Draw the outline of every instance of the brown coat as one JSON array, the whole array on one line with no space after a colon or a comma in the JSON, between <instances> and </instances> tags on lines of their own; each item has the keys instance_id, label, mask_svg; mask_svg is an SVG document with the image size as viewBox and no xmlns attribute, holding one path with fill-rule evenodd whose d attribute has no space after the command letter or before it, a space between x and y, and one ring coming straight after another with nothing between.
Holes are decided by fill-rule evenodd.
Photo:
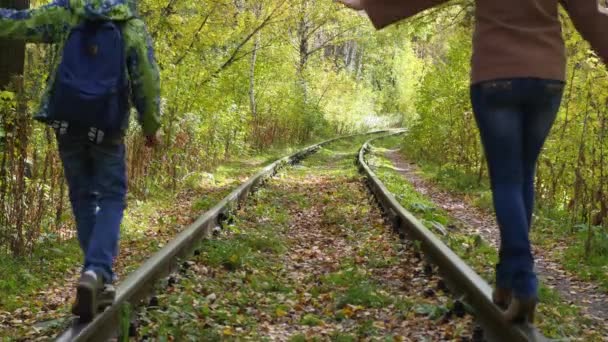
<instances>
[{"instance_id":1,"label":"brown coat","mask_svg":"<svg viewBox=\"0 0 608 342\"><path fill-rule=\"evenodd\" d=\"M477 0L475 13L476 25L473 39L472 78L473 83L504 78L531 77L546 79L565 80L566 60L564 43L561 33L561 25L558 15L558 2L562 3L567 10L577 28L604 61L608 63L608 16L598 13L596 0ZM364 7L375 27L379 29L438 5L448 2L447 0L364 0Z\"/></svg>"}]
</instances>

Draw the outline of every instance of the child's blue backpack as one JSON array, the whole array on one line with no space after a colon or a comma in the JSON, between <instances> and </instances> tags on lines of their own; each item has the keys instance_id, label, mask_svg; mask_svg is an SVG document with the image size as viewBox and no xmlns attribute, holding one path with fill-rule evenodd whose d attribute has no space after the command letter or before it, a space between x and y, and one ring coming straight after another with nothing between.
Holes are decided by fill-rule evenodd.
<instances>
[{"instance_id":1,"label":"child's blue backpack","mask_svg":"<svg viewBox=\"0 0 608 342\"><path fill-rule=\"evenodd\" d=\"M98 129L106 135L118 132L123 128L129 114L129 85L126 72L125 45L121 29L116 23L109 21L86 21L71 30L64 47L63 57L58 69L50 101L49 121L66 122L72 126Z\"/></svg>"}]
</instances>

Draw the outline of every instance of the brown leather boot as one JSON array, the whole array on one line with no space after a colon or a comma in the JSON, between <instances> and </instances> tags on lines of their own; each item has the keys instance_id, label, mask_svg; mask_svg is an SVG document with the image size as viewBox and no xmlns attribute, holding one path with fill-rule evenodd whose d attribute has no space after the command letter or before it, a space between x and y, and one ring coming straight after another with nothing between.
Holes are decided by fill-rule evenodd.
<instances>
[{"instance_id":1,"label":"brown leather boot","mask_svg":"<svg viewBox=\"0 0 608 342\"><path fill-rule=\"evenodd\" d=\"M533 324L535 316L535 311L537 304L537 299L521 299L513 297L510 304L508 308L504 313L504 317L506 321L513 323L526 323Z\"/></svg>"},{"instance_id":2,"label":"brown leather boot","mask_svg":"<svg viewBox=\"0 0 608 342\"><path fill-rule=\"evenodd\" d=\"M496 288L493 293L492 297L493 301L497 306L503 310L506 310L509 306L511 302L512 296L512 290L508 289L500 288Z\"/></svg>"}]
</instances>

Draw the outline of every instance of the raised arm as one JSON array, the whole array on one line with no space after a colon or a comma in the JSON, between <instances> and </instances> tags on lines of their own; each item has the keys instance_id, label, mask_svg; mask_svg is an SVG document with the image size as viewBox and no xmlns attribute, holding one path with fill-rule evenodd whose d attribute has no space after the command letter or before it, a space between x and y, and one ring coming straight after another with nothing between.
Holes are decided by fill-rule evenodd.
<instances>
[{"instance_id":1,"label":"raised arm","mask_svg":"<svg viewBox=\"0 0 608 342\"><path fill-rule=\"evenodd\" d=\"M143 130L144 134L148 137L154 136L160 127L160 80L158 67L155 58L151 40L143 21L139 19L130 19L123 28L127 46L128 62L128 68L131 81L132 93L132 100L139 114L138 120Z\"/></svg>"},{"instance_id":2,"label":"raised arm","mask_svg":"<svg viewBox=\"0 0 608 342\"><path fill-rule=\"evenodd\" d=\"M337 0L347 6L356 10L365 10L376 29L380 29L402 20L406 19L423 11L449 1L450 0L413 0L409 1L401 0Z\"/></svg>"},{"instance_id":3,"label":"raised arm","mask_svg":"<svg viewBox=\"0 0 608 342\"><path fill-rule=\"evenodd\" d=\"M571 18L576 28L581 34L584 39L588 41L593 49L603 61L608 66L608 16L599 12L597 5L597 1L593 0L581 1L583 0L560 0L560 2L566 10Z\"/></svg>"},{"instance_id":4,"label":"raised arm","mask_svg":"<svg viewBox=\"0 0 608 342\"><path fill-rule=\"evenodd\" d=\"M42 42L51 43L60 41L65 33L66 27L68 27L72 18L68 4L68 0L56 0L47 5L33 9L21 10L17 10L0 8L0 38L20 40L24 40L28 42Z\"/></svg>"}]
</instances>

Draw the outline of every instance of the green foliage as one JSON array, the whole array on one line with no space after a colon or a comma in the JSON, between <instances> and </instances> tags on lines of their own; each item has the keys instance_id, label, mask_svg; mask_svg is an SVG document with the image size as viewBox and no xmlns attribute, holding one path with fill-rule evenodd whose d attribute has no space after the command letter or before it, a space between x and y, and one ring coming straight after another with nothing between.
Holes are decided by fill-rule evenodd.
<instances>
[{"instance_id":1,"label":"green foliage","mask_svg":"<svg viewBox=\"0 0 608 342\"><path fill-rule=\"evenodd\" d=\"M413 93L419 77L422 63L411 44L402 42L403 29L393 29L380 33L375 32L366 19L330 1L307 0L287 1L283 0L233 1L223 0L177 1L144 0L139 2L140 14L147 24L152 37L162 79L162 149L152 152L146 149L134 118L127 135L130 200L144 200L156 191L201 188L216 180L206 178L208 172L221 163L252 154L263 154L274 147L300 146L322 138L400 124L402 113L413 111L413 103L406 98ZM42 93L45 81L51 73L49 60L57 58L54 47L30 45L27 49L26 71L22 88L0 92L0 138L7 153L0 156L0 165L7 161L7 174L17 174L22 160L34 160L33 179L0 179L2 213L14 213L1 215L0 244L3 253L28 255L36 245L38 234L54 233L71 225L67 195L52 131L30 121L21 122L16 119L30 117ZM30 207L19 207L25 197L32 203ZM196 206L202 210L212 205L203 201ZM31 4L37 6L46 2L42 1Z\"/></svg>"},{"instance_id":2,"label":"green foliage","mask_svg":"<svg viewBox=\"0 0 608 342\"><path fill-rule=\"evenodd\" d=\"M544 210L538 214L535 222L536 226L532 233L533 241L549 251L553 251L556 241L564 243L564 249L558 249L553 256L558 260L560 260L566 269L575 274L581 279L594 282L604 289L608 289L608 238L605 227L599 226L592 226L591 228L585 224L581 224L577 225L573 228L568 219L553 219L557 214L548 213Z\"/></svg>"},{"instance_id":3,"label":"green foliage","mask_svg":"<svg viewBox=\"0 0 608 342\"><path fill-rule=\"evenodd\" d=\"M303 316L301 322L302 325L313 326L318 326L323 324L323 321L318 317L313 314L307 314Z\"/></svg>"},{"instance_id":4,"label":"green foliage","mask_svg":"<svg viewBox=\"0 0 608 342\"><path fill-rule=\"evenodd\" d=\"M206 241L203 246L206 252L205 253L208 264L215 266L222 266L229 270L236 270L260 262L258 253L279 253L284 250L284 246L279 241L274 238L262 236L251 235L239 235L233 241L215 240Z\"/></svg>"},{"instance_id":5,"label":"green foliage","mask_svg":"<svg viewBox=\"0 0 608 342\"><path fill-rule=\"evenodd\" d=\"M370 281L369 277L358 269L350 266L345 269L328 275L322 280L323 284L321 288L319 288L320 292L327 292L337 288L343 289L343 293L337 298L336 307L340 309L350 305L359 305L365 307L374 308L383 307L387 305L391 302L391 298L384 294L376 284Z\"/></svg>"},{"instance_id":6,"label":"green foliage","mask_svg":"<svg viewBox=\"0 0 608 342\"><path fill-rule=\"evenodd\" d=\"M608 172L607 168L608 136L608 109L605 104L608 99L606 69L566 18L563 26L568 55L567 82L563 103L556 121L539 161L536 181L537 205L543 212L566 228L564 238L570 241L572 259L591 266L598 260L604 260L608 255L601 241L608 231ZM441 28L456 21L443 15L434 16L435 21L418 29L427 34L421 39L416 37L415 49L424 53L426 69L414 98L417 116L408 121L410 132L403 144L408 156L423 164L427 173L440 185L453 190L472 195L480 206L491 210L492 206L486 167L469 98L471 42L471 24L465 19L448 31ZM573 227L580 224L599 227L578 234Z\"/></svg>"},{"instance_id":7,"label":"green foliage","mask_svg":"<svg viewBox=\"0 0 608 342\"><path fill-rule=\"evenodd\" d=\"M350 334L339 333L335 333L331 338L333 342L353 342L357 341L357 338L354 336Z\"/></svg>"},{"instance_id":8,"label":"green foliage","mask_svg":"<svg viewBox=\"0 0 608 342\"><path fill-rule=\"evenodd\" d=\"M14 258L7 256L0 255L0 270L3 276L0 280L0 292L4 293L0 298L0 307L4 310L9 311L14 310L23 306L23 299L45 287L49 283L62 278L64 275L73 270L75 264L79 262L81 257L78 245L75 241L69 243L61 242L56 239L46 240L44 250L36 250L30 258Z\"/></svg>"},{"instance_id":9,"label":"green foliage","mask_svg":"<svg viewBox=\"0 0 608 342\"><path fill-rule=\"evenodd\" d=\"M556 290L547 288L541 284L540 291L540 302L544 304L539 307L540 314L536 324L545 335L552 338L577 337L590 333L592 337L596 333L586 331L585 325L589 323L587 318L581 316L578 308L564 301ZM450 231L449 236L441 236L444 242L450 248L489 283L493 283L495 278L494 267L498 259L498 252L479 236L466 234L457 229ZM396 196L401 204L409 210L421 207L430 208L430 199L417 192L413 186L394 170L390 161L379 154L375 154L375 158L371 158L377 175L392 193L404 195ZM428 305L414 305L414 311L434 319L439 318L446 308L442 306ZM430 210L435 220L446 222L457 227L459 223L449 217L447 213L442 210ZM580 269L580 258L569 257L569 263L577 264ZM547 239L550 245L542 246L547 249L554 248L555 241ZM428 229L432 229L431 223L426 216L423 222ZM415 215L420 218L430 211L425 210ZM545 230L539 234L547 234L549 231ZM383 142L381 146L392 146ZM548 223L543 223L540 228L545 227ZM555 233L553 226L550 232Z\"/></svg>"},{"instance_id":10,"label":"green foliage","mask_svg":"<svg viewBox=\"0 0 608 342\"><path fill-rule=\"evenodd\" d=\"M466 167L468 171L477 170L482 164L481 152L479 147L475 122L469 99L469 79L470 69L469 64L471 53L470 30L459 30L451 34L444 34L434 38L443 43L438 48L441 57L433 60L429 70L424 76L415 99L419 117L411 123L411 133L406 147L416 158L433 161L448 168L453 165L460 167Z\"/></svg>"},{"instance_id":11,"label":"green foliage","mask_svg":"<svg viewBox=\"0 0 608 342\"><path fill-rule=\"evenodd\" d=\"M342 308L348 305L358 305L373 308L379 308L384 307L391 303L391 298L380 292L379 288L370 282L364 282L356 284L351 284L346 291L343 296L338 299L337 306L338 308Z\"/></svg>"},{"instance_id":12,"label":"green foliage","mask_svg":"<svg viewBox=\"0 0 608 342\"><path fill-rule=\"evenodd\" d=\"M313 137L369 128L372 124L385 124L374 119L362 126L360 118L374 116L375 100L379 92L369 86L364 70L375 61L366 57L364 47L375 44L372 29L359 18L331 3L308 0L289 2L274 0L235 3L230 1L174 2L168 8L164 2L148 0L141 5L151 31L155 34L158 59L163 72L163 86L168 114L165 132L172 136L178 125L171 124L190 114L197 116L199 137L206 140L206 154L217 158L249 146L256 148L279 144L307 141Z\"/></svg>"},{"instance_id":13,"label":"green foliage","mask_svg":"<svg viewBox=\"0 0 608 342\"><path fill-rule=\"evenodd\" d=\"M436 320L440 318L446 314L449 310L447 307L427 304L422 304L415 307L414 306L414 311L418 314L426 316L430 319L432 320Z\"/></svg>"},{"instance_id":14,"label":"green foliage","mask_svg":"<svg viewBox=\"0 0 608 342\"><path fill-rule=\"evenodd\" d=\"M341 341L366 340L391 341L395 335L409 332L410 327L398 327L384 322L416 322L418 330L425 334L429 323L425 316L414 317L413 306L422 302L440 305L448 299L442 294L434 298L423 298L422 291L432 283L426 281L403 283L402 279L418 264L383 220L380 211L369 202L369 194L361 182L353 161L355 150L369 137L357 137L326 146L323 154L316 154L302 164L281 172L243 204L230 227L216 237L222 248L233 253L232 245L251 250L247 254L256 256L237 270L228 270L219 263L209 263L210 256L217 253L206 242L193 263L174 285L174 290L159 295L159 309L145 308L140 315L140 333L153 339L166 338L188 340L188 336L200 337L201 331L212 330L219 334L210 340L254 340L279 339L293 341ZM321 213L329 206L324 201L334 197L333 205L343 210L334 215L345 218L338 224L327 222ZM281 244L290 248L278 253L269 251L266 245L252 242L254 237L276 236L275 245ZM453 319L445 327L463 329L470 326L470 319L460 320ZM395 260L391 269L377 268L373 259ZM267 251L255 254L255 249ZM165 324L166 330L158 329ZM300 206L303 201L309 205Z\"/></svg>"}]
</instances>

